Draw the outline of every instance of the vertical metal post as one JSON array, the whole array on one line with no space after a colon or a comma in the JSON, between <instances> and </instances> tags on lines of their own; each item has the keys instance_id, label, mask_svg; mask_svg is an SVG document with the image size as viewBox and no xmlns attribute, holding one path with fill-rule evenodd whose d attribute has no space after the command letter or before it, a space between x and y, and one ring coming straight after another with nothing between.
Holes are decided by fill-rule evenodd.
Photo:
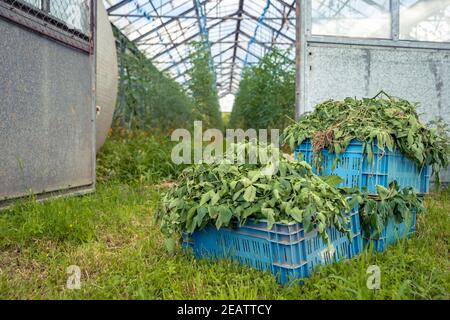
<instances>
[{"instance_id":1,"label":"vertical metal post","mask_svg":"<svg viewBox=\"0 0 450 320\"><path fill-rule=\"evenodd\" d=\"M400 4L399 0L391 0L391 4L390 8L391 14L391 36L392 40L396 41L399 40L400 34Z\"/></svg>"},{"instance_id":2,"label":"vertical metal post","mask_svg":"<svg viewBox=\"0 0 450 320\"><path fill-rule=\"evenodd\" d=\"M295 115L295 119L298 120L300 115L300 93L301 73L301 66L300 62L301 50L301 30L300 26L301 22L300 15L300 0L296 0L296 55L295 59L296 65L296 96Z\"/></svg>"},{"instance_id":3,"label":"vertical metal post","mask_svg":"<svg viewBox=\"0 0 450 320\"><path fill-rule=\"evenodd\" d=\"M121 127L125 127L126 122L125 115L125 107L126 99L125 94L124 79L125 75L124 56L126 52L125 41L124 37L120 32L119 35L120 49L119 56L120 69L119 90L119 108L120 123Z\"/></svg>"},{"instance_id":4,"label":"vertical metal post","mask_svg":"<svg viewBox=\"0 0 450 320\"><path fill-rule=\"evenodd\" d=\"M41 0L41 10L47 13L50 13L51 8L50 5L50 1L52 0Z\"/></svg>"},{"instance_id":5,"label":"vertical metal post","mask_svg":"<svg viewBox=\"0 0 450 320\"><path fill-rule=\"evenodd\" d=\"M306 31L307 24L306 20L308 13L307 0L296 0L296 59L295 57L296 65L296 102L295 113L296 121L306 111L305 100L306 94L305 90L306 90L305 82L306 74L305 70L306 66L306 39L307 29Z\"/></svg>"},{"instance_id":6,"label":"vertical metal post","mask_svg":"<svg viewBox=\"0 0 450 320\"><path fill-rule=\"evenodd\" d=\"M93 128L92 137L92 170L93 182L92 187L95 192L96 186L96 129L97 107L97 98L96 100L97 92L97 27L98 29L97 20L98 9L97 4L97 0L90 0L90 20L91 52L90 59L92 64L91 68L92 76L91 74L92 98L91 102L92 114L92 124Z\"/></svg>"}]
</instances>

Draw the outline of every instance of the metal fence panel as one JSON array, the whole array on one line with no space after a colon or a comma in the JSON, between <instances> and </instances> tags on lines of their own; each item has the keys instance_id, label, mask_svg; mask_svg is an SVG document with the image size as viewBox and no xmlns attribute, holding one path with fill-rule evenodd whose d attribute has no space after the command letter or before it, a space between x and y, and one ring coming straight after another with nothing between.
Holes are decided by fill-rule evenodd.
<instances>
[{"instance_id":1,"label":"metal fence panel","mask_svg":"<svg viewBox=\"0 0 450 320\"><path fill-rule=\"evenodd\" d=\"M95 186L95 120L93 80L94 56L61 43L52 38L29 30L0 16L0 55L2 59L0 66L0 207L12 199L33 194L44 196L58 192L58 194L91 191Z\"/></svg>"},{"instance_id":2,"label":"metal fence panel","mask_svg":"<svg viewBox=\"0 0 450 320\"><path fill-rule=\"evenodd\" d=\"M0 0L0 17L6 18L33 30L44 34L52 38L70 45L85 51L90 51L89 43L91 38L90 25L91 9L91 0Z\"/></svg>"}]
</instances>

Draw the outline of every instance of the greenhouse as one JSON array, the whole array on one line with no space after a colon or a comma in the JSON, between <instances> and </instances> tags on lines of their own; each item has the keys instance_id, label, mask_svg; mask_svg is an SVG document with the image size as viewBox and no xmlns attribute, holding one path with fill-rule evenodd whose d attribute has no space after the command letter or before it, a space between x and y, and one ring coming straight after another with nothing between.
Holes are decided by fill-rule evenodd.
<instances>
[{"instance_id":1,"label":"greenhouse","mask_svg":"<svg viewBox=\"0 0 450 320\"><path fill-rule=\"evenodd\" d=\"M448 300L450 296L450 262L448 254L450 211L450 0L0 0L0 231L0 300L118 300ZM270 306L250 309L238 306L228 314L272 315ZM209 309L189 309L185 303L172 313L189 316Z\"/></svg>"}]
</instances>

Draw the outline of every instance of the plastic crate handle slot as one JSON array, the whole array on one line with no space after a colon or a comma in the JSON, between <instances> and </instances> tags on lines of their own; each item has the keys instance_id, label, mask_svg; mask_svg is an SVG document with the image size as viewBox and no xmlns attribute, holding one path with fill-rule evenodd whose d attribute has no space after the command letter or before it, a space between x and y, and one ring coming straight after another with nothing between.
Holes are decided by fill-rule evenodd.
<instances>
[{"instance_id":1,"label":"plastic crate handle slot","mask_svg":"<svg viewBox=\"0 0 450 320\"><path fill-rule=\"evenodd\" d=\"M336 249L333 244L329 244L326 249L323 250L319 253L322 261L324 263L328 262L326 261L332 262L333 257L336 252Z\"/></svg>"}]
</instances>

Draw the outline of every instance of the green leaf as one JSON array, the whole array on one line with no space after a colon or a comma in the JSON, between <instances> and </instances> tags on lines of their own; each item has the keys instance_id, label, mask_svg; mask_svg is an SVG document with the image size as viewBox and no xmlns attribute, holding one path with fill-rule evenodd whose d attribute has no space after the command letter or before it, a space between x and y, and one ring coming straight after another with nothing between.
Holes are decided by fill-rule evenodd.
<instances>
[{"instance_id":1,"label":"green leaf","mask_svg":"<svg viewBox=\"0 0 450 320\"><path fill-rule=\"evenodd\" d=\"M211 198L211 193L209 192L204 194L203 194L201 198L200 205L201 206L205 205Z\"/></svg>"},{"instance_id":2,"label":"green leaf","mask_svg":"<svg viewBox=\"0 0 450 320\"><path fill-rule=\"evenodd\" d=\"M174 254L176 250L176 244L175 240L171 238L168 238L164 240L164 242L166 249L169 253L170 254Z\"/></svg>"},{"instance_id":3,"label":"green leaf","mask_svg":"<svg viewBox=\"0 0 450 320\"><path fill-rule=\"evenodd\" d=\"M254 186L265 191L267 191L271 189L269 185L265 184L254 184Z\"/></svg>"},{"instance_id":4,"label":"green leaf","mask_svg":"<svg viewBox=\"0 0 450 320\"><path fill-rule=\"evenodd\" d=\"M269 208L265 208L261 210L263 214L266 218L268 223L268 230L270 230L272 229L274 224L275 224L275 212L273 209Z\"/></svg>"},{"instance_id":5,"label":"green leaf","mask_svg":"<svg viewBox=\"0 0 450 320\"><path fill-rule=\"evenodd\" d=\"M289 145L292 150L296 149L295 148L295 137L292 135L289 140Z\"/></svg>"},{"instance_id":6,"label":"green leaf","mask_svg":"<svg viewBox=\"0 0 450 320\"><path fill-rule=\"evenodd\" d=\"M242 217L245 218L247 218L256 213L261 211L262 210L260 205L255 205L257 206L253 206L244 210Z\"/></svg>"},{"instance_id":7,"label":"green leaf","mask_svg":"<svg viewBox=\"0 0 450 320\"><path fill-rule=\"evenodd\" d=\"M244 191L246 189L240 189L239 191L235 192L232 199L234 200L232 201L237 201L237 200L241 195Z\"/></svg>"},{"instance_id":8,"label":"green leaf","mask_svg":"<svg viewBox=\"0 0 450 320\"><path fill-rule=\"evenodd\" d=\"M335 175L331 175L326 177L325 176L324 181L329 185L335 187L344 182L344 180L340 177Z\"/></svg>"},{"instance_id":9,"label":"green leaf","mask_svg":"<svg viewBox=\"0 0 450 320\"><path fill-rule=\"evenodd\" d=\"M380 197L383 200L387 198L389 194L389 190L384 187L380 185L377 185L376 187L377 193Z\"/></svg>"},{"instance_id":10,"label":"green leaf","mask_svg":"<svg viewBox=\"0 0 450 320\"><path fill-rule=\"evenodd\" d=\"M317 214L317 218L320 222L321 223L325 225L326 221L326 217L322 212L318 212Z\"/></svg>"},{"instance_id":11,"label":"green leaf","mask_svg":"<svg viewBox=\"0 0 450 320\"><path fill-rule=\"evenodd\" d=\"M256 188L254 186L250 186L246 188L244 195L244 200L251 203L255 201L256 197Z\"/></svg>"},{"instance_id":12,"label":"green leaf","mask_svg":"<svg viewBox=\"0 0 450 320\"><path fill-rule=\"evenodd\" d=\"M213 195L211 199L210 205L216 205L219 201L221 198L219 194L217 193L213 193Z\"/></svg>"},{"instance_id":13,"label":"green leaf","mask_svg":"<svg viewBox=\"0 0 450 320\"><path fill-rule=\"evenodd\" d=\"M203 219L207 216L208 212L207 208L203 207L201 207L197 209L197 216L194 218L193 223L194 221L194 226L197 228L201 227L201 226L203 223Z\"/></svg>"},{"instance_id":14,"label":"green leaf","mask_svg":"<svg viewBox=\"0 0 450 320\"><path fill-rule=\"evenodd\" d=\"M216 221L216 225L217 229L219 229L223 226L225 225L225 226L229 224L232 217L232 211L228 208L224 206L220 206L218 209L218 217Z\"/></svg>"},{"instance_id":15,"label":"green leaf","mask_svg":"<svg viewBox=\"0 0 450 320\"><path fill-rule=\"evenodd\" d=\"M254 183L259 180L262 176L260 171L252 171L251 173L250 171L248 175L252 183Z\"/></svg>"},{"instance_id":16,"label":"green leaf","mask_svg":"<svg viewBox=\"0 0 450 320\"><path fill-rule=\"evenodd\" d=\"M336 154L341 154L342 152L342 151L341 147L339 143L334 143L334 149Z\"/></svg>"},{"instance_id":17,"label":"green leaf","mask_svg":"<svg viewBox=\"0 0 450 320\"><path fill-rule=\"evenodd\" d=\"M288 213L295 221L300 223L303 222L303 216L304 210L300 210L299 208L295 207L293 208L291 208Z\"/></svg>"},{"instance_id":18,"label":"green leaf","mask_svg":"<svg viewBox=\"0 0 450 320\"><path fill-rule=\"evenodd\" d=\"M314 212L310 205L308 206L305 211L303 218L303 225L306 231L307 232L308 232L312 231L313 227L312 220L312 216Z\"/></svg>"},{"instance_id":19,"label":"green leaf","mask_svg":"<svg viewBox=\"0 0 450 320\"><path fill-rule=\"evenodd\" d=\"M194 218L197 211L197 209L196 207L192 207L188 212L186 219L186 231L191 234L192 233L193 233L196 227L196 225L194 222Z\"/></svg>"},{"instance_id":20,"label":"green leaf","mask_svg":"<svg viewBox=\"0 0 450 320\"><path fill-rule=\"evenodd\" d=\"M273 189L273 195L274 199L279 200L281 199L280 193L278 189Z\"/></svg>"},{"instance_id":21,"label":"green leaf","mask_svg":"<svg viewBox=\"0 0 450 320\"><path fill-rule=\"evenodd\" d=\"M317 228L318 226L318 230L319 234L323 234L325 230L325 224L323 222L319 222Z\"/></svg>"}]
</instances>

